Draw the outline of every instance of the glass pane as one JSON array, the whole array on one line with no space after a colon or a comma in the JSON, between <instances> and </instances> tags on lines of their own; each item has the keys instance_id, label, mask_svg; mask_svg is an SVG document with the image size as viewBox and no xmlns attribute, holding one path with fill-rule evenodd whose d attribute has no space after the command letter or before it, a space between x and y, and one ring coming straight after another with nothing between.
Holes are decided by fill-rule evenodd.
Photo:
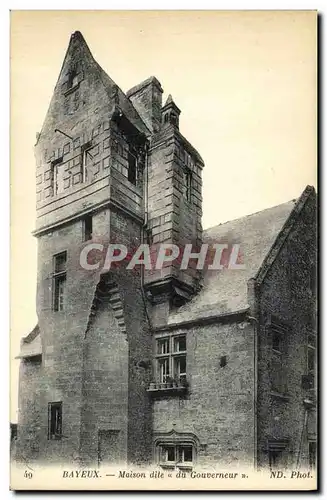
<instances>
[{"instance_id":1,"label":"glass pane","mask_svg":"<svg viewBox=\"0 0 327 500\"><path fill-rule=\"evenodd\" d=\"M161 448L160 453L160 461L163 462L174 462L175 460L175 446L163 445L159 448Z\"/></svg>"},{"instance_id":2,"label":"glass pane","mask_svg":"<svg viewBox=\"0 0 327 500\"><path fill-rule=\"evenodd\" d=\"M168 358L158 359L159 377L159 382L163 383L167 382L167 379L169 375L169 360Z\"/></svg>"},{"instance_id":3,"label":"glass pane","mask_svg":"<svg viewBox=\"0 0 327 500\"><path fill-rule=\"evenodd\" d=\"M174 352L186 351L186 337L184 336L174 337Z\"/></svg>"},{"instance_id":4,"label":"glass pane","mask_svg":"<svg viewBox=\"0 0 327 500\"><path fill-rule=\"evenodd\" d=\"M55 273L57 273L65 271L66 267L66 261L67 259L66 252L63 253L56 256L55 257Z\"/></svg>"},{"instance_id":5,"label":"glass pane","mask_svg":"<svg viewBox=\"0 0 327 500\"><path fill-rule=\"evenodd\" d=\"M192 462L193 460L193 451L192 446L183 446L182 449L182 461L185 462Z\"/></svg>"},{"instance_id":6,"label":"glass pane","mask_svg":"<svg viewBox=\"0 0 327 500\"><path fill-rule=\"evenodd\" d=\"M166 338L162 339L158 339L157 342L157 353L160 354L165 354L169 353L169 338Z\"/></svg>"},{"instance_id":7,"label":"glass pane","mask_svg":"<svg viewBox=\"0 0 327 500\"><path fill-rule=\"evenodd\" d=\"M185 375L186 373L186 356L180 356L175 358L174 359L174 374L176 378L180 379L182 375Z\"/></svg>"}]
</instances>

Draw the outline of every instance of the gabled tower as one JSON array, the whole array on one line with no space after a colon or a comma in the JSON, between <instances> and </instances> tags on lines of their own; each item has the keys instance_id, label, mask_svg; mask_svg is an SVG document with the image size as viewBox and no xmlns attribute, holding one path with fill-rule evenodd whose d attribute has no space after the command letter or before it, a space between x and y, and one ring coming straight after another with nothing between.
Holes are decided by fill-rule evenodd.
<instances>
[{"instance_id":1,"label":"gabled tower","mask_svg":"<svg viewBox=\"0 0 327 500\"><path fill-rule=\"evenodd\" d=\"M170 96L162 108L162 87L154 76L124 94L95 61L81 34L76 31L72 36L35 150L36 163L37 215L35 235L38 240L37 304L38 326L23 342L20 382L19 435L20 448L25 459L78 464L124 463L143 464L152 461L152 406L147 392L152 376L152 326L167 321L169 310L191 297L198 290L200 274L194 267L180 270L178 261L169 263L162 269L142 272L138 269L126 270L126 262L109 270L102 268L109 243L124 245L132 252L148 237L155 253L161 243L172 243L181 247L192 242L196 249L201 242L201 172L204 161L179 131L179 110ZM98 245L90 253L85 249L90 243ZM81 256L85 250L88 257L86 266ZM32 391L27 390L32 377Z\"/></svg>"},{"instance_id":2,"label":"gabled tower","mask_svg":"<svg viewBox=\"0 0 327 500\"><path fill-rule=\"evenodd\" d=\"M39 418L30 420L27 415L28 401L21 401L21 441L26 441L29 430L33 428L40 459L63 463L73 461L92 464L103 462L142 463L151 459L151 407L146 391L151 375L151 340L141 290L141 278L136 269L133 273L121 269L101 270L108 242L118 242L132 249L140 244L144 221L143 182L148 129L131 103L119 88L104 72L93 58L81 34L76 31L72 36L36 147L37 217L35 235L38 241L37 310L42 347L42 368L37 390L31 395ZM102 261L98 268L85 269L80 260L82 249L91 242L103 245L103 253L95 252L95 261ZM21 384L29 383L22 374Z\"/></svg>"}]
</instances>

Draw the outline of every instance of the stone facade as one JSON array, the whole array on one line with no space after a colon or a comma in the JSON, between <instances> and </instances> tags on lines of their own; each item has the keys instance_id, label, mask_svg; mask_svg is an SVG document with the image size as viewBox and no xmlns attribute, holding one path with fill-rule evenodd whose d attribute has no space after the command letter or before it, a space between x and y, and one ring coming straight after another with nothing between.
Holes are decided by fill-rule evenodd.
<instances>
[{"instance_id":1,"label":"stone facade","mask_svg":"<svg viewBox=\"0 0 327 500\"><path fill-rule=\"evenodd\" d=\"M105 253L94 253L90 263L100 262L99 268L85 269L80 262L81 251L91 242L106 248L112 243L124 244L131 252L142 243L150 243L152 256L156 256L161 243L173 243L181 248L190 243L198 250L205 236L202 230L202 157L179 131L179 109L170 96L162 107L162 86L154 76L124 94L94 60L81 34L77 31L72 36L44 124L35 147L36 164L37 216L35 235L38 241L37 305L38 327L22 340L20 377L17 457L24 460L66 464L100 465L109 463L144 465L159 461L163 467L213 467L217 465L262 467L283 454L285 465L309 463L308 444L316 441L313 392L303 388L302 377L308 375L308 338L316 332L313 319L314 299L309 291L307 270L315 263L315 192L308 187L297 202L280 213L269 212L274 223L269 240L264 216L251 241L248 272L224 269L213 276L192 266L181 271L178 261L169 262L161 269L136 268L132 271L123 266L103 269ZM280 372L288 379L287 389L272 390L271 374L273 362L271 325L276 321L282 329L287 350L280 354Z\"/></svg>"}]
</instances>

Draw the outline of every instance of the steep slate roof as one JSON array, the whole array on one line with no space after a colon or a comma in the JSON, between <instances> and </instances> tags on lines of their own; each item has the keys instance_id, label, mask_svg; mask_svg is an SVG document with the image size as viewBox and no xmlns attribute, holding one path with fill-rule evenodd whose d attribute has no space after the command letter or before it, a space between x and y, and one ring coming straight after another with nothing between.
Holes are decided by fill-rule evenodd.
<instances>
[{"instance_id":1,"label":"steep slate roof","mask_svg":"<svg viewBox=\"0 0 327 500\"><path fill-rule=\"evenodd\" d=\"M203 236L203 242L210 244L216 243L239 244L241 261L245 265L245 269L228 269L227 266L220 270L204 271L203 289L191 301L169 315L168 324L179 323L200 318L235 312L247 308L247 284L249 279L255 276L293 209L297 200L294 200L235 220L233 220L205 230Z\"/></svg>"}]
</instances>

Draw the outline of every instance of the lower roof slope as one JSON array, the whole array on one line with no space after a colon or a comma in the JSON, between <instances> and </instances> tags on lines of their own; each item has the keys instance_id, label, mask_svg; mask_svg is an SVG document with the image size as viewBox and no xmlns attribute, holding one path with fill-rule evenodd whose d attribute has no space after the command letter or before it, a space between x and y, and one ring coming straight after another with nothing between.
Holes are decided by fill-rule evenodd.
<instances>
[{"instance_id":1,"label":"lower roof slope","mask_svg":"<svg viewBox=\"0 0 327 500\"><path fill-rule=\"evenodd\" d=\"M215 243L220 244L228 244L230 249L232 244L240 245L238 254L241 258L236 262L244 264L245 269L227 269L229 259L225 260L222 253L222 260L223 270L204 270L203 288L192 300L170 314L168 324L178 323L195 320L201 318L231 313L248 308L247 295L247 286L248 280L256 275L281 230L296 204L296 200L288 202L232 221L224 223L206 230L203 234L203 242L211 245Z\"/></svg>"}]
</instances>

